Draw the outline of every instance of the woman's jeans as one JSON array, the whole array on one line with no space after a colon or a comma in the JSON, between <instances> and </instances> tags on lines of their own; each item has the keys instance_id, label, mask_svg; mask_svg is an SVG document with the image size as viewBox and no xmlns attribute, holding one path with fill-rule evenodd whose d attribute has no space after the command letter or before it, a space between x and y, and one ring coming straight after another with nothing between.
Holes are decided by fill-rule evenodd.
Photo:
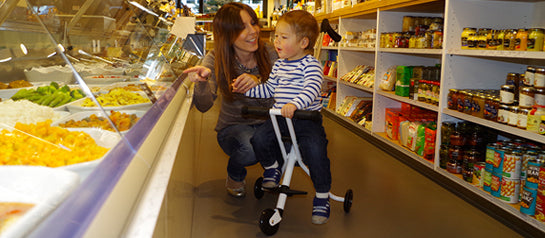
<instances>
[{"instance_id":1,"label":"woman's jeans","mask_svg":"<svg viewBox=\"0 0 545 238\"><path fill-rule=\"evenodd\" d=\"M331 187L331 182L330 161L327 155L327 146L328 142L326 136L322 123L321 116L319 121L292 119L294 125L294 129L301 154L303 162L308 166L311 179L317 192L322 193L329 192ZM283 159L271 120L270 119L256 130L255 134L251 141L258 160L265 168L273 165L275 161L282 161ZM285 117L277 116L280 131L283 136L289 136L289 132L287 127ZM288 154L290 148L286 148Z\"/></svg>"},{"instance_id":2,"label":"woman's jeans","mask_svg":"<svg viewBox=\"0 0 545 238\"><path fill-rule=\"evenodd\" d=\"M241 182L245 179L247 172L245 167L253 165L258 162L255 156L253 148L250 141L255 131L261 124L256 125L235 125L229 126L221 130L217 134L217 139L218 143L224 152L230 157L228 162L227 169L228 176L235 181Z\"/></svg>"}]
</instances>

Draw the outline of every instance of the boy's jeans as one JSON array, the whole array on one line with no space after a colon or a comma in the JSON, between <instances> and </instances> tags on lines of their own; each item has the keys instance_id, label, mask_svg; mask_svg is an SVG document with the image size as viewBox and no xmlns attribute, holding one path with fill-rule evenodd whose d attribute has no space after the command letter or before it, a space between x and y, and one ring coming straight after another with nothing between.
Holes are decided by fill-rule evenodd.
<instances>
[{"instance_id":1,"label":"boy's jeans","mask_svg":"<svg viewBox=\"0 0 545 238\"><path fill-rule=\"evenodd\" d=\"M292 119L297 140L303 161L309 168L311 179L317 192L322 193L329 192L331 185L330 161L327 155L327 145L328 143L322 123L321 117L319 121ZM274 130L271 120L269 120L257 129L251 141L258 161L265 167L273 165L276 160L280 161L279 164L282 164L283 159ZM278 122L280 130L283 136L289 136L287 125L284 117L278 116ZM288 153L291 148L286 148Z\"/></svg>"}]
</instances>

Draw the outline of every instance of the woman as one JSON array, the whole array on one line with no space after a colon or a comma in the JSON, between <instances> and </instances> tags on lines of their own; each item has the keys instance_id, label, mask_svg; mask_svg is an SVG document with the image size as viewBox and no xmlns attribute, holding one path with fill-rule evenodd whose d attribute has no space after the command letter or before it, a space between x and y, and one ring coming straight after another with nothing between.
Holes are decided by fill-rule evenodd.
<instances>
[{"instance_id":1,"label":"woman","mask_svg":"<svg viewBox=\"0 0 545 238\"><path fill-rule=\"evenodd\" d=\"M213 21L214 49L207 54L200 65L183 71L189 74L188 78L195 83L194 98L194 104L199 111L205 112L211 108L217 96L218 87L222 97L220 112L216 127L218 143L225 153L230 157L228 162L226 188L229 194L235 197L243 197L245 193L245 187L246 167L257 163L250 141L256 128L260 126L265 120L241 117L241 107L247 106L271 107L274 102L270 99L262 99L250 98L238 93L233 93L233 90L247 91L259 84L266 82L274 62L278 57L273 47L262 42L259 37L260 30L257 17L252 8L244 4L233 2L220 7Z\"/></svg>"}]
</instances>

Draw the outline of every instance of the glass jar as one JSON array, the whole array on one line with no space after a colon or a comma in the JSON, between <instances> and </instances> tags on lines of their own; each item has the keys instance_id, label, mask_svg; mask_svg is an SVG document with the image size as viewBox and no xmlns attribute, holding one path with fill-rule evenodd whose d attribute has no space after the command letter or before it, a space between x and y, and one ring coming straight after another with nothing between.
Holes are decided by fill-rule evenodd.
<instances>
[{"instance_id":1,"label":"glass jar","mask_svg":"<svg viewBox=\"0 0 545 238\"><path fill-rule=\"evenodd\" d=\"M442 123L441 128L441 144L451 145L450 144L450 137L454 132L456 129L456 123L454 122L446 121Z\"/></svg>"},{"instance_id":2,"label":"glass jar","mask_svg":"<svg viewBox=\"0 0 545 238\"><path fill-rule=\"evenodd\" d=\"M461 35L461 48L464 49L469 49L469 39L468 39L470 34L474 34L473 35L476 33L476 29L475 28L465 27L462 32Z\"/></svg>"},{"instance_id":3,"label":"glass jar","mask_svg":"<svg viewBox=\"0 0 545 238\"><path fill-rule=\"evenodd\" d=\"M504 50L504 42L505 34L505 30L500 30L497 36L497 41L496 50Z\"/></svg>"},{"instance_id":4,"label":"glass jar","mask_svg":"<svg viewBox=\"0 0 545 238\"><path fill-rule=\"evenodd\" d=\"M534 76L534 87L537 88L545 88L545 68L537 67Z\"/></svg>"},{"instance_id":5,"label":"glass jar","mask_svg":"<svg viewBox=\"0 0 545 238\"><path fill-rule=\"evenodd\" d=\"M440 147L440 164L439 162L440 168L445 169L447 168L447 163L449 159L448 157L449 149L448 145L442 144Z\"/></svg>"},{"instance_id":6,"label":"glass jar","mask_svg":"<svg viewBox=\"0 0 545 238\"><path fill-rule=\"evenodd\" d=\"M509 72L506 77L506 79L505 84L508 85L518 85L518 83L517 83L519 80L519 76L518 74L513 72Z\"/></svg>"},{"instance_id":7,"label":"glass jar","mask_svg":"<svg viewBox=\"0 0 545 238\"><path fill-rule=\"evenodd\" d=\"M536 70L537 69L533 66L527 66L527 68L525 72L525 76L523 82L524 85L529 86L534 86L534 78Z\"/></svg>"},{"instance_id":8,"label":"glass jar","mask_svg":"<svg viewBox=\"0 0 545 238\"><path fill-rule=\"evenodd\" d=\"M498 111L497 120L498 122L503 124L507 124L509 116L510 108L510 106L505 104L501 104L501 102Z\"/></svg>"},{"instance_id":9,"label":"glass jar","mask_svg":"<svg viewBox=\"0 0 545 238\"><path fill-rule=\"evenodd\" d=\"M518 51L526 51L527 47L528 33L526 30L527 29L519 29L516 35L515 42L515 50Z\"/></svg>"},{"instance_id":10,"label":"glass jar","mask_svg":"<svg viewBox=\"0 0 545 238\"><path fill-rule=\"evenodd\" d=\"M416 46L417 36L413 34L412 34L409 39L409 48L416 48Z\"/></svg>"},{"instance_id":11,"label":"glass jar","mask_svg":"<svg viewBox=\"0 0 545 238\"><path fill-rule=\"evenodd\" d=\"M514 103L515 99L515 85L509 84L504 84L506 85L502 85L500 91L500 103L510 105Z\"/></svg>"},{"instance_id":12,"label":"glass jar","mask_svg":"<svg viewBox=\"0 0 545 238\"><path fill-rule=\"evenodd\" d=\"M489 50L495 50L497 49L498 39L497 40L498 34L499 32L496 30L489 30L487 34L486 49Z\"/></svg>"},{"instance_id":13,"label":"glass jar","mask_svg":"<svg viewBox=\"0 0 545 238\"><path fill-rule=\"evenodd\" d=\"M458 90L456 89L449 89L449 92L447 98L448 99L447 104L447 108L453 110L457 110L457 98Z\"/></svg>"},{"instance_id":14,"label":"glass jar","mask_svg":"<svg viewBox=\"0 0 545 238\"><path fill-rule=\"evenodd\" d=\"M461 91L458 91L457 102L457 110L460 112L464 112L464 108L465 104L464 101L467 94L467 91L463 90L459 90Z\"/></svg>"},{"instance_id":15,"label":"glass jar","mask_svg":"<svg viewBox=\"0 0 545 238\"><path fill-rule=\"evenodd\" d=\"M450 146L449 149L448 153L449 157L449 161L447 163L447 171L451 173L458 174L460 174L462 169L463 157L463 151L461 146Z\"/></svg>"},{"instance_id":16,"label":"glass jar","mask_svg":"<svg viewBox=\"0 0 545 238\"><path fill-rule=\"evenodd\" d=\"M536 88L534 96L534 104L540 106L545 106L545 88Z\"/></svg>"},{"instance_id":17,"label":"glass jar","mask_svg":"<svg viewBox=\"0 0 545 238\"><path fill-rule=\"evenodd\" d=\"M509 108L508 119L507 124L511 126L517 126L518 115L519 107L517 106L512 106Z\"/></svg>"},{"instance_id":18,"label":"glass jar","mask_svg":"<svg viewBox=\"0 0 545 238\"><path fill-rule=\"evenodd\" d=\"M491 29L485 28L481 28L483 29L479 29L477 35L477 41L478 39L477 47L475 48L482 50L483 50L487 48L487 36Z\"/></svg>"},{"instance_id":19,"label":"glass jar","mask_svg":"<svg viewBox=\"0 0 545 238\"><path fill-rule=\"evenodd\" d=\"M529 30L529 32L527 44L527 50L530 51L541 51L543 50L544 36L544 30L540 28L533 28Z\"/></svg>"},{"instance_id":20,"label":"glass jar","mask_svg":"<svg viewBox=\"0 0 545 238\"><path fill-rule=\"evenodd\" d=\"M527 131L538 133L540 132L541 117L545 114L545 106L539 106L535 105L528 115L527 120Z\"/></svg>"},{"instance_id":21,"label":"glass jar","mask_svg":"<svg viewBox=\"0 0 545 238\"><path fill-rule=\"evenodd\" d=\"M480 118L484 118L486 96L482 94L478 94L474 99L473 110L472 115Z\"/></svg>"},{"instance_id":22,"label":"glass jar","mask_svg":"<svg viewBox=\"0 0 545 238\"><path fill-rule=\"evenodd\" d=\"M474 97L473 93L469 92L467 92L464 98L464 108L463 112L467 114L471 115L473 107L473 97Z\"/></svg>"},{"instance_id":23,"label":"glass jar","mask_svg":"<svg viewBox=\"0 0 545 238\"><path fill-rule=\"evenodd\" d=\"M511 30L506 30L504 40L504 50L515 50L515 46L516 38L517 31L513 29L509 29Z\"/></svg>"},{"instance_id":24,"label":"glass jar","mask_svg":"<svg viewBox=\"0 0 545 238\"><path fill-rule=\"evenodd\" d=\"M434 30L432 36L432 41L431 48L436 49L440 49L442 48L443 38L443 31L440 29L436 30Z\"/></svg>"},{"instance_id":25,"label":"glass jar","mask_svg":"<svg viewBox=\"0 0 545 238\"><path fill-rule=\"evenodd\" d=\"M534 105L535 98L534 100L535 91L535 88L530 86L523 86L525 87L521 87L519 92L519 107L529 109Z\"/></svg>"},{"instance_id":26,"label":"glass jar","mask_svg":"<svg viewBox=\"0 0 545 238\"><path fill-rule=\"evenodd\" d=\"M457 146L464 146L465 144L465 138L463 134L459 131L454 130L450 135L450 145Z\"/></svg>"},{"instance_id":27,"label":"glass jar","mask_svg":"<svg viewBox=\"0 0 545 238\"><path fill-rule=\"evenodd\" d=\"M518 113L517 122L517 127L522 129L526 129L527 125L528 113L529 115L530 109L524 108L520 108Z\"/></svg>"},{"instance_id":28,"label":"glass jar","mask_svg":"<svg viewBox=\"0 0 545 238\"><path fill-rule=\"evenodd\" d=\"M477 33L471 33L468 35L467 42L467 49L477 49L478 40Z\"/></svg>"}]
</instances>

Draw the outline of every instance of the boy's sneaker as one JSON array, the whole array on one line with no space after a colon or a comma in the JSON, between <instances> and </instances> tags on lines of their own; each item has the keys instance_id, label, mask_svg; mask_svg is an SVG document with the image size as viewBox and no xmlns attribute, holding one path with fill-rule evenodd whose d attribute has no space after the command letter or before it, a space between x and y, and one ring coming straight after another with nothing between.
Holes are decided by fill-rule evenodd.
<instances>
[{"instance_id":1,"label":"boy's sneaker","mask_svg":"<svg viewBox=\"0 0 545 238\"><path fill-rule=\"evenodd\" d=\"M279 183L281 176L281 171L275 168L270 168L272 169L266 169L263 174L264 179L263 177L262 187L266 189L273 189L277 187Z\"/></svg>"},{"instance_id":2,"label":"boy's sneaker","mask_svg":"<svg viewBox=\"0 0 545 238\"><path fill-rule=\"evenodd\" d=\"M328 220L330 213L330 207L329 198L320 198L314 197L313 203L312 222L314 224L325 224Z\"/></svg>"}]
</instances>

